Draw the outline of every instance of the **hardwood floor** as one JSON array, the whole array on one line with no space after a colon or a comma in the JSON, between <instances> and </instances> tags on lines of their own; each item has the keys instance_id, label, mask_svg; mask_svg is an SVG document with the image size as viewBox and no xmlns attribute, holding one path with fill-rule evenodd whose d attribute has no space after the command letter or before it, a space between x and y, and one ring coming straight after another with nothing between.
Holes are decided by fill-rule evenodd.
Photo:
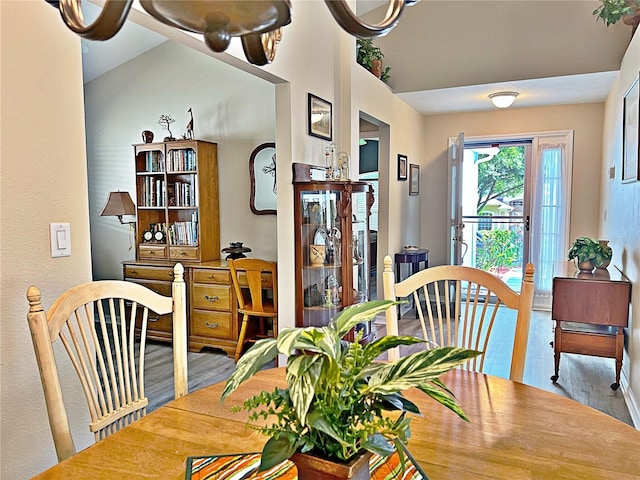
<instances>
[{"instance_id":1,"label":"hardwood floor","mask_svg":"<svg viewBox=\"0 0 640 480\"><path fill-rule=\"evenodd\" d=\"M553 338L553 323L548 312L535 311L532 316L524 379L524 383L570 398L610 415L632 426L632 420L620 390L614 391L609 386L614 380L615 375L614 360L573 354L562 354L558 381L555 385L550 379L554 369L553 350L550 344ZM173 399L173 371L170 345L152 342L147 346L146 391L150 401L148 412ZM189 391L194 391L208 385L226 380L235 367L234 361L223 353L215 351L206 351L199 353L190 352L188 356L189 378ZM502 353L492 354L492 362L485 365L486 373L503 377L508 376L508 366L510 350L498 347L496 350ZM413 335L419 327L419 322L413 318L413 314L409 311L399 322L400 333ZM384 317L378 317L374 323L378 336L384 335ZM514 334L505 330L504 335ZM498 337L496 345L502 344Z\"/></svg>"}]
</instances>

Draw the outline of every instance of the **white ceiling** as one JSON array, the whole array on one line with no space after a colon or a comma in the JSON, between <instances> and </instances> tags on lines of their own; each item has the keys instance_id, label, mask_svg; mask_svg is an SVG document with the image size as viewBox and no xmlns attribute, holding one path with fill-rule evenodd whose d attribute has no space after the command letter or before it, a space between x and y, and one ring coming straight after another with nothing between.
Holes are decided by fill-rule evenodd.
<instances>
[{"instance_id":1,"label":"white ceiling","mask_svg":"<svg viewBox=\"0 0 640 480\"><path fill-rule=\"evenodd\" d=\"M488 98L488 94L497 91L516 91L520 94L511 108L535 107L551 105L600 102L604 101L617 72L611 71L586 74L495 83L418 91L396 94L403 100L425 115L459 112L469 112L495 109ZM164 36L158 34L131 21L127 21L119 33L113 38L104 42L100 42L83 40L83 70L85 83L126 62L167 40ZM84 1L85 8L97 8ZM87 19L93 18L88 14Z\"/></svg>"}]
</instances>

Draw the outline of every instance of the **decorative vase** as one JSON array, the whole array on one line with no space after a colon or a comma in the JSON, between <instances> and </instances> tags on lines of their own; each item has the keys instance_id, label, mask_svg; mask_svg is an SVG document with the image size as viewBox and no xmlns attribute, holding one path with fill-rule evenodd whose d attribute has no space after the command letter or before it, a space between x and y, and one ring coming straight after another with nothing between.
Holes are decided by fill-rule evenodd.
<instances>
[{"instance_id":1,"label":"decorative vase","mask_svg":"<svg viewBox=\"0 0 640 480\"><path fill-rule=\"evenodd\" d=\"M595 265L593 258L588 260L582 261L577 263L577 266L580 271L580 272L587 273L592 273L594 269Z\"/></svg>"},{"instance_id":2,"label":"decorative vase","mask_svg":"<svg viewBox=\"0 0 640 480\"><path fill-rule=\"evenodd\" d=\"M356 480L370 480L370 472L369 461L371 456L371 452L365 451L356 457L348 463L342 463L336 462L309 454L299 453L295 453L291 458L298 471L298 480L341 480L345 479Z\"/></svg>"},{"instance_id":3,"label":"decorative vase","mask_svg":"<svg viewBox=\"0 0 640 480\"><path fill-rule=\"evenodd\" d=\"M154 136L153 132L152 132L148 130L144 130L142 133L142 138L144 143L152 143L153 141Z\"/></svg>"}]
</instances>

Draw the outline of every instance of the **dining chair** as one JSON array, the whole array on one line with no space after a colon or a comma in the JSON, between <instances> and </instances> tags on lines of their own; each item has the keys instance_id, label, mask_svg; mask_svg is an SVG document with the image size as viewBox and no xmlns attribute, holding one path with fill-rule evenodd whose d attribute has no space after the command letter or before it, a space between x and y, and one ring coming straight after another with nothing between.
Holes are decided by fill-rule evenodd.
<instances>
[{"instance_id":1,"label":"dining chair","mask_svg":"<svg viewBox=\"0 0 640 480\"><path fill-rule=\"evenodd\" d=\"M276 262L250 258L228 259L234 288L238 302L238 311L242 316L242 321L235 356L236 363L242 354L245 344L267 336L269 326L264 321L270 318L273 338L277 337L278 326L277 321L277 266ZM249 322L253 316L258 324L253 326L258 328L252 328L256 333L248 337L247 333L250 329ZM272 296L267 298L266 291L272 290Z\"/></svg>"},{"instance_id":2,"label":"dining chair","mask_svg":"<svg viewBox=\"0 0 640 480\"><path fill-rule=\"evenodd\" d=\"M33 285L28 288L27 297L30 307L27 317L44 392L46 406L58 460L61 461L76 453L70 429L57 363L67 354L76 372L86 399L90 417L89 430L94 433L95 440L99 441L145 415L149 401L145 394L144 369L147 325L160 315L173 314L174 395L176 399L188 393L187 358L186 289L184 279L184 267L179 263L174 266L174 277L171 296L163 296L140 284L127 281L111 280L93 281L72 287L57 298L46 312L42 306L41 291ZM54 348L56 341L63 346Z\"/></svg>"},{"instance_id":3,"label":"dining chair","mask_svg":"<svg viewBox=\"0 0 640 480\"><path fill-rule=\"evenodd\" d=\"M466 266L437 266L422 270L396 283L390 255L384 259L383 284L384 298L391 300L412 298L427 349L436 346L458 346L482 351L483 354L466 363L462 368L482 372L484 368L489 341L498 322L501 329L514 328L513 338L509 346L501 344L495 348L512 348L512 354L509 378L522 383L534 290L534 265L526 264L519 294L499 278L489 272ZM386 310L386 332L390 335L398 335L398 309L394 306ZM400 346L389 351L389 361L400 357ZM413 319L403 318L401 322L409 322Z\"/></svg>"}]
</instances>

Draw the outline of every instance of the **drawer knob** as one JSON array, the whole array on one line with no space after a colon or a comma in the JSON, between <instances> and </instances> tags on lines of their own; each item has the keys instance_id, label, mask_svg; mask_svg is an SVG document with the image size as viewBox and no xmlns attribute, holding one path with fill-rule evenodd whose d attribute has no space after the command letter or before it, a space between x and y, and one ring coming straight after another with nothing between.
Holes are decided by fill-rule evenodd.
<instances>
[{"instance_id":1,"label":"drawer knob","mask_svg":"<svg viewBox=\"0 0 640 480\"><path fill-rule=\"evenodd\" d=\"M212 302L215 302L219 300L219 297L217 296L212 296L206 295L204 296L205 300Z\"/></svg>"},{"instance_id":2,"label":"drawer knob","mask_svg":"<svg viewBox=\"0 0 640 480\"><path fill-rule=\"evenodd\" d=\"M218 327L219 325L219 323L213 323L206 321L205 322L205 326L213 329Z\"/></svg>"},{"instance_id":3,"label":"drawer knob","mask_svg":"<svg viewBox=\"0 0 640 480\"><path fill-rule=\"evenodd\" d=\"M184 251L178 251L177 253L182 256L186 255L187 253Z\"/></svg>"},{"instance_id":4,"label":"drawer knob","mask_svg":"<svg viewBox=\"0 0 640 480\"><path fill-rule=\"evenodd\" d=\"M210 274L208 276L209 279L213 279L214 277L214 275Z\"/></svg>"},{"instance_id":5,"label":"drawer knob","mask_svg":"<svg viewBox=\"0 0 640 480\"><path fill-rule=\"evenodd\" d=\"M152 250L148 250L147 253L149 255L155 255L155 252Z\"/></svg>"}]
</instances>

